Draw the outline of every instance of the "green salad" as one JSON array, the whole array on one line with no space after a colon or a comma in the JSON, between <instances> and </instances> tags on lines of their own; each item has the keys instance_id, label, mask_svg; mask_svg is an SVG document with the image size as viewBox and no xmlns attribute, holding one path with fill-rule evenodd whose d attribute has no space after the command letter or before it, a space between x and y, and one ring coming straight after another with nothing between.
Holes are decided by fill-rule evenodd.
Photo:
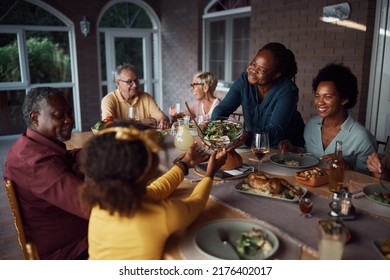
<instances>
[{"instance_id":1,"label":"green salad","mask_svg":"<svg viewBox=\"0 0 390 280\"><path fill-rule=\"evenodd\" d=\"M105 123L102 121L98 121L98 123L97 121L93 127L92 125L92 129L100 130L104 127Z\"/></svg>"},{"instance_id":2,"label":"green salad","mask_svg":"<svg viewBox=\"0 0 390 280\"><path fill-rule=\"evenodd\" d=\"M107 117L100 121L97 121L91 128L96 130L100 130L104 128L107 124L113 122L114 120L114 118L110 116L111 117Z\"/></svg>"},{"instance_id":3,"label":"green salad","mask_svg":"<svg viewBox=\"0 0 390 280\"><path fill-rule=\"evenodd\" d=\"M236 242L236 248L238 252L239 252L241 256L253 256L261 251L265 254L272 250L272 245L268 239L265 233L258 229L254 228L248 232L243 232L240 237Z\"/></svg>"},{"instance_id":4,"label":"green salad","mask_svg":"<svg viewBox=\"0 0 390 280\"><path fill-rule=\"evenodd\" d=\"M208 123L207 127L203 130L204 135L204 139L205 138L209 140L223 140L221 141L229 140L233 140L241 136L243 132L243 128L241 123L225 120L216 120ZM227 135L228 139L225 139Z\"/></svg>"},{"instance_id":5,"label":"green salad","mask_svg":"<svg viewBox=\"0 0 390 280\"><path fill-rule=\"evenodd\" d=\"M383 193L379 192L375 192L371 194L368 196L372 199L385 204L390 204L390 197L387 196L389 195L384 195Z\"/></svg>"}]
</instances>

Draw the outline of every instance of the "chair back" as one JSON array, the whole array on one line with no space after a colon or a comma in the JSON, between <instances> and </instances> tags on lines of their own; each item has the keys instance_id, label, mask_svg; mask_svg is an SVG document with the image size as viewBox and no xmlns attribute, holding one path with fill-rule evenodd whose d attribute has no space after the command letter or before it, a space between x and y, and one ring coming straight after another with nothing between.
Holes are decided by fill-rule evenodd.
<instances>
[{"instance_id":1,"label":"chair back","mask_svg":"<svg viewBox=\"0 0 390 280\"><path fill-rule=\"evenodd\" d=\"M386 153L386 152L388 153L390 149L390 136L388 136L386 141L381 141L377 140L377 143L378 149L377 149L379 153Z\"/></svg>"},{"instance_id":2,"label":"chair back","mask_svg":"<svg viewBox=\"0 0 390 280\"><path fill-rule=\"evenodd\" d=\"M29 260L40 260L37 248L35 244L33 243L27 243L26 246L27 255L28 255L26 259Z\"/></svg>"},{"instance_id":3,"label":"chair back","mask_svg":"<svg viewBox=\"0 0 390 280\"><path fill-rule=\"evenodd\" d=\"M35 259L39 259L38 256L36 245L31 243L27 244L25 234L21 212L18 198L15 191L14 182L10 180L5 180L4 182L8 197L11 210L13 215L14 223L18 236L18 242L26 260L34 258Z\"/></svg>"}]
</instances>

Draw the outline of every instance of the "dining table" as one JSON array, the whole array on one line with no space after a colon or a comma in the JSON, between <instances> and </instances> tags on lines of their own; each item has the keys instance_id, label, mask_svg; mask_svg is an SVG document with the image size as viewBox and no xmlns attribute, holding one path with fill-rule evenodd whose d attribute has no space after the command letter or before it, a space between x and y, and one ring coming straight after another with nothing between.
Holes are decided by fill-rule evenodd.
<instances>
[{"instance_id":1,"label":"dining table","mask_svg":"<svg viewBox=\"0 0 390 280\"><path fill-rule=\"evenodd\" d=\"M296 201L285 201L262 196L248 194L238 191L237 186L244 183L247 174L236 176L214 178L213 185L209 199L204 210L196 220L187 228L175 233L167 240L163 254L164 259L172 260L193 259L216 259L200 249L195 240L198 233L206 226L219 221L246 221L260 226L272 232L277 236L279 243L278 249L271 259L300 260L314 260L319 259L318 247L319 237L319 224L320 220L334 219L329 214L331 210L329 206L332 196L327 183L323 185L314 187L299 184L295 179L295 174L302 169L282 167L269 160L270 156L277 154L278 150L271 150L270 154L260 163L255 161L250 149L246 147L240 147L235 150L243 158L243 164L247 167L253 167L252 171L259 169L270 177L276 177L285 179L294 186L298 186L306 190L305 196L313 200L312 218L307 218L302 215ZM384 256L379 250L378 243L390 238L390 206L377 203L362 194L363 187L374 184L379 184L379 179L368 175L351 170L344 170L344 187L355 194L352 198L352 204L355 210L355 217L350 220L343 220L343 224L348 230L350 237L345 245L342 259L351 260L383 260ZM181 157L184 152L176 149L173 143L173 137L167 133L162 143L163 149L160 153L160 170L162 174L174 166L174 161ZM178 188L172 193L173 197L182 198L188 196L196 185L203 177L202 169L191 169ZM82 148L88 140L93 136L93 132L74 132L70 140L65 142L68 149ZM194 140L201 144L200 139L194 136Z\"/></svg>"}]
</instances>

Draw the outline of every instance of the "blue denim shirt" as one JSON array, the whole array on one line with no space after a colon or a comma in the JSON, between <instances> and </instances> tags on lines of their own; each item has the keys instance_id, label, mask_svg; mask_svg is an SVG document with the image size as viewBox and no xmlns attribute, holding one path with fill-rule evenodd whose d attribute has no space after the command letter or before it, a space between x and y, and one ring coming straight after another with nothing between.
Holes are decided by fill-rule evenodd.
<instances>
[{"instance_id":1,"label":"blue denim shirt","mask_svg":"<svg viewBox=\"0 0 390 280\"><path fill-rule=\"evenodd\" d=\"M260 104L258 90L256 85L253 85L248 82L248 76L247 72L243 72L233 84L226 96L214 110L212 116L212 120L226 118L232 113L241 105L242 106L246 129L248 132L263 131L269 132L270 146L276 148L279 142L284 139L288 139L295 145L300 147L304 146L303 132L304 128L304 123L299 112L297 111L298 93L298 89L295 83L287 78L280 78L276 80L262 102ZM247 143L249 146L252 139L248 139Z\"/></svg>"}]
</instances>

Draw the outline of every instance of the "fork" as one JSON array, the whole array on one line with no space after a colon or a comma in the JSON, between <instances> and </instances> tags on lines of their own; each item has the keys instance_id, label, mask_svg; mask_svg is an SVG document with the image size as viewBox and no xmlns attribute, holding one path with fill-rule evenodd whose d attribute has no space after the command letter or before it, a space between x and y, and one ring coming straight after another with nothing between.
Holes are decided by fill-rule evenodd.
<instances>
[{"instance_id":1,"label":"fork","mask_svg":"<svg viewBox=\"0 0 390 280\"><path fill-rule=\"evenodd\" d=\"M220 239L224 245L230 245L231 247L235 252L240 260L243 259L235 246L231 241L229 237L228 232L223 228L218 228L217 231L218 231L218 235Z\"/></svg>"}]
</instances>

